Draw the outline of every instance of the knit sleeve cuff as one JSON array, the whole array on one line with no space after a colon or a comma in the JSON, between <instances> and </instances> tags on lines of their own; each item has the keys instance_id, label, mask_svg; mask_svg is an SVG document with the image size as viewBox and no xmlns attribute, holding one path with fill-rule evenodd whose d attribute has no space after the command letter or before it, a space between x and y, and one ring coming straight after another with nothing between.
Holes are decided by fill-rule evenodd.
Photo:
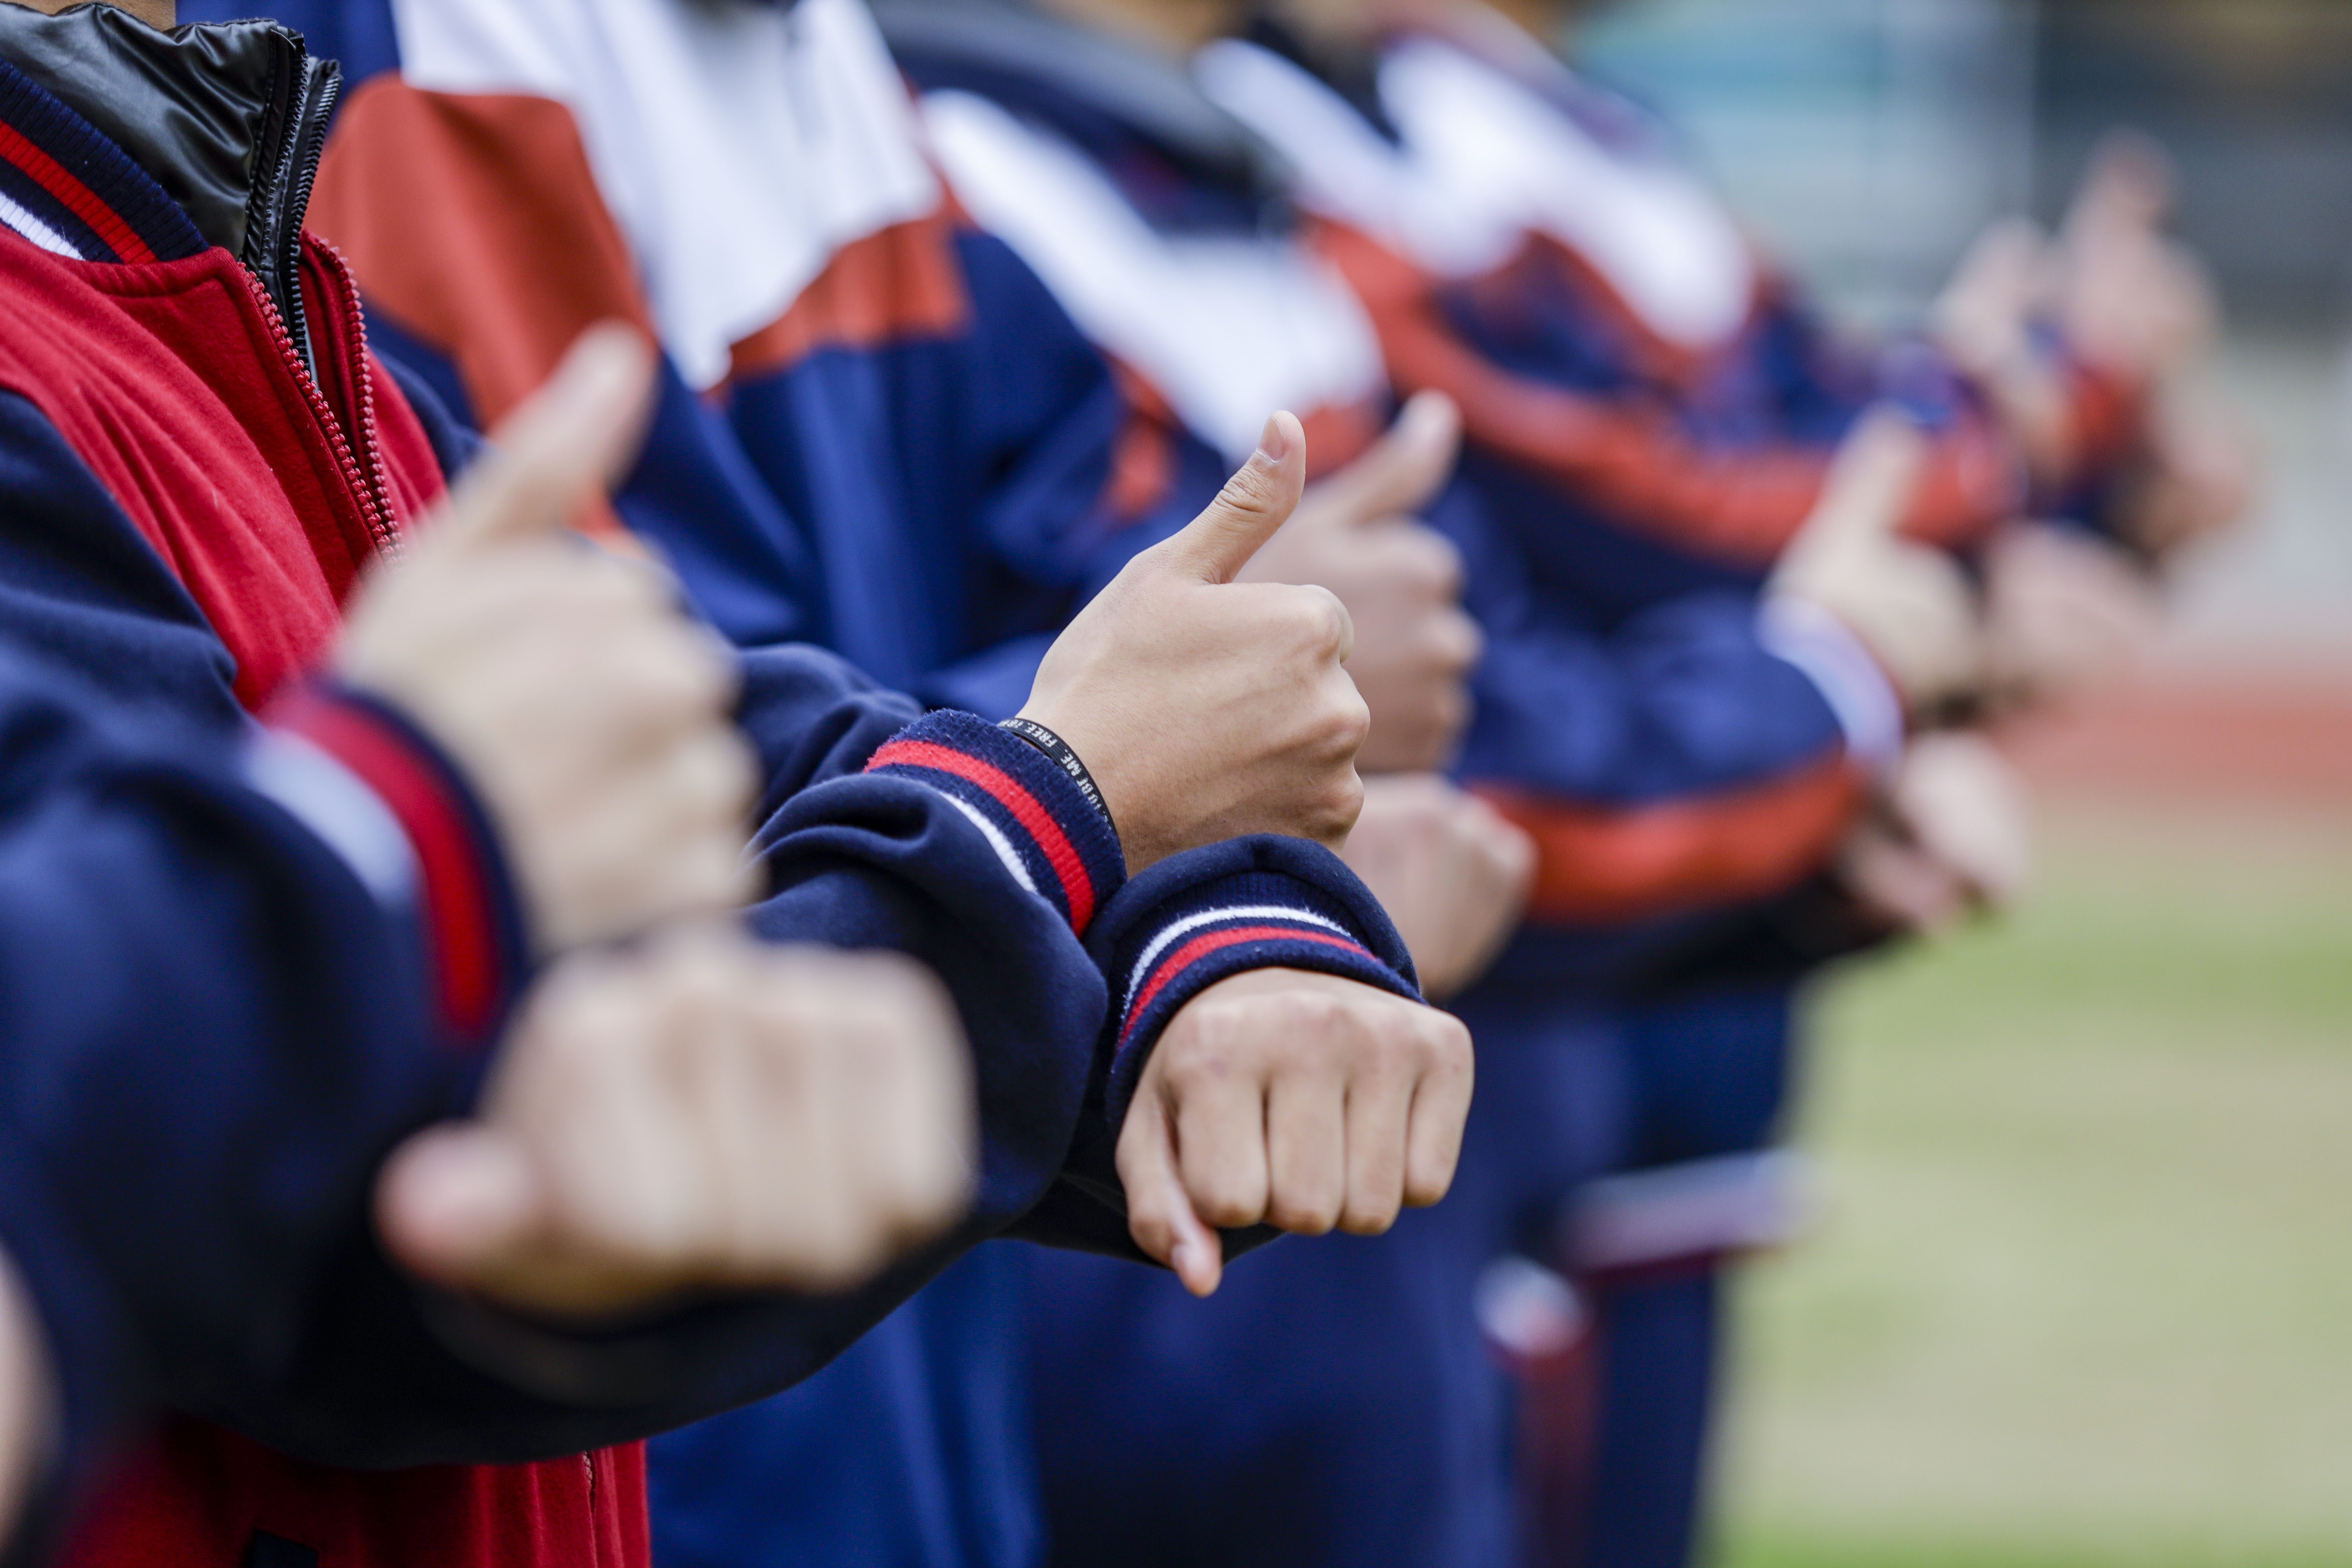
<instances>
[{"instance_id":1,"label":"knit sleeve cuff","mask_svg":"<svg viewBox=\"0 0 2352 1568\"><path fill-rule=\"evenodd\" d=\"M1764 649L1806 676L1835 718L1850 758L1874 775L1883 775L1899 761L1906 729L1904 704L1891 679L1860 638L1832 612L1795 595L1768 595L1758 610L1758 637Z\"/></svg>"},{"instance_id":2,"label":"knit sleeve cuff","mask_svg":"<svg viewBox=\"0 0 2352 1568\"><path fill-rule=\"evenodd\" d=\"M1076 780L1032 744L967 712L940 710L903 729L877 751L865 770L906 777L936 791L979 830L1015 883L1053 906L1082 939L1124 885L1124 855L1110 820Z\"/></svg>"},{"instance_id":3,"label":"knit sleeve cuff","mask_svg":"<svg viewBox=\"0 0 2352 1568\"><path fill-rule=\"evenodd\" d=\"M516 888L487 813L454 763L415 724L388 705L358 690L315 683L272 705L245 762L247 782L288 809L329 845L383 904L411 906L423 927L442 1020L456 1039L468 1045L485 1045L528 975L530 943Z\"/></svg>"},{"instance_id":4,"label":"knit sleeve cuff","mask_svg":"<svg viewBox=\"0 0 2352 1568\"><path fill-rule=\"evenodd\" d=\"M1420 994L1410 954L1375 898L1336 856L1303 840L1266 837L1234 840L1164 861L1129 884L1089 942L1108 977L1113 1006L1106 1026L1104 1108L1108 1128L1119 1128L1150 1051L1173 1014L1207 986L1245 970L1282 967L1332 973L1419 1001Z\"/></svg>"}]
</instances>

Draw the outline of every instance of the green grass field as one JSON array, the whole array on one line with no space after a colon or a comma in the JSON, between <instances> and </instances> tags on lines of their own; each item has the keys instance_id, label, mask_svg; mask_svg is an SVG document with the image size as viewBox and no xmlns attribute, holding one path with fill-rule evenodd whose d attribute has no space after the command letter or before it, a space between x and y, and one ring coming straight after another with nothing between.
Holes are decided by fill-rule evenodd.
<instances>
[{"instance_id":1,"label":"green grass field","mask_svg":"<svg viewBox=\"0 0 2352 1568\"><path fill-rule=\"evenodd\" d=\"M1803 1246L1749 1270L1741 1302L1741 1384L1727 1431L1718 1561L1728 1568L2312 1568L2352 1563L2352 821L2244 812L2050 812L2040 891L2009 921L1832 979L1814 1000L1816 1042L1801 1139L1820 1157L1828 1185L1822 1224Z\"/></svg>"}]
</instances>

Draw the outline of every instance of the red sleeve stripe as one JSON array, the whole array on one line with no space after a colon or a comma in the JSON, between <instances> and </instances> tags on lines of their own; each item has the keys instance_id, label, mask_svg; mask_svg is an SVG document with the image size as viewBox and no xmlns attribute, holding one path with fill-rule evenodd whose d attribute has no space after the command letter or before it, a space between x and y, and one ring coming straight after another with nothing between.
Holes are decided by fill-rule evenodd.
<instances>
[{"instance_id":1,"label":"red sleeve stripe","mask_svg":"<svg viewBox=\"0 0 2352 1568\"><path fill-rule=\"evenodd\" d=\"M1250 925L1211 931L1188 942L1162 960L1130 1007L1121 1036L1122 1046L1133 1029L1135 1020L1147 1014L1154 998L1189 965L1217 951L1244 942L1260 941L1290 941L1319 943L1361 955L1374 963L1380 961L1359 942L1301 926Z\"/></svg>"},{"instance_id":2,"label":"red sleeve stripe","mask_svg":"<svg viewBox=\"0 0 2352 1568\"><path fill-rule=\"evenodd\" d=\"M1073 930L1083 932L1092 920L1096 905L1093 882L1076 847L1053 816L1024 785L1008 773L966 752L925 741L892 741L879 749L866 766L868 772L893 765L924 768L950 773L984 790L1026 830L1054 872L1063 890Z\"/></svg>"},{"instance_id":3,"label":"red sleeve stripe","mask_svg":"<svg viewBox=\"0 0 2352 1568\"><path fill-rule=\"evenodd\" d=\"M0 155L21 169L82 221L124 262L151 262L157 259L155 252L126 221L77 177L10 125L0 121Z\"/></svg>"},{"instance_id":4,"label":"red sleeve stripe","mask_svg":"<svg viewBox=\"0 0 2352 1568\"><path fill-rule=\"evenodd\" d=\"M503 988L494 904L462 807L448 796L434 773L411 755L404 742L348 706L305 696L270 713L270 722L319 744L357 774L397 817L412 843L423 877L427 931L445 1017L462 1037L478 1037L496 1019Z\"/></svg>"}]
</instances>

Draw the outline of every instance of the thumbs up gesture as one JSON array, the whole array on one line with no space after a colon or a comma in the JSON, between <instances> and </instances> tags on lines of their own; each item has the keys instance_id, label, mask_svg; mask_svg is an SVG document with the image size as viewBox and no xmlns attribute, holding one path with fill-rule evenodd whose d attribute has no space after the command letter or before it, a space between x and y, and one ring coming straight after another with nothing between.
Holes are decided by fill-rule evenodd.
<instances>
[{"instance_id":1,"label":"thumbs up gesture","mask_svg":"<svg viewBox=\"0 0 2352 1568\"><path fill-rule=\"evenodd\" d=\"M1358 764L1367 773L1423 771L1446 763L1471 711L1465 681L1483 648L1478 626L1460 607L1464 568L1454 546L1414 516L1438 492L1453 470L1460 444L1460 415L1444 393L1425 392L1410 400L1386 436L1349 465L1307 489L1296 513L1242 572L1243 580L1319 584L1341 599L1355 624L1355 645L1348 669L1371 710L1371 727Z\"/></svg>"},{"instance_id":2,"label":"thumbs up gesture","mask_svg":"<svg viewBox=\"0 0 2352 1568\"><path fill-rule=\"evenodd\" d=\"M1257 451L1185 530L1139 555L1067 626L1045 657L1023 715L1059 733L1089 766L1119 833L1131 873L1184 849L1246 833L1267 832L1307 837L1338 848L1355 823L1363 792L1353 764L1370 721L1365 703L1343 667L1353 649L1353 626L1347 607L1328 589L1234 580L1298 505L1304 487L1304 436L1297 418L1285 412L1268 419Z\"/></svg>"},{"instance_id":3,"label":"thumbs up gesture","mask_svg":"<svg viewBox=\"0 0 2352 1568\"><path fill-rule=\"evenodd\" d=\"M551 952L631 933L667 917L730 905L745 892L741 857L756 769L730 717L737 678L724 646L681 614L676 584L660 568L593 547L565 528L580 506L615 479L635 452L650 401L651 352L630 329L605 326L585 332L544 390L514 414L401 557L380 565L354 602L335 661L340 677L394 700L453 756L482 798L513 864L537 945Z\"/></svg>"},{"instance_id":4,"label":"thumbs up gesture","mask_svg":"<svg viewBox=\"0 0 2352 1568\"><path fill-rule=\"evenodd\" d=\"M1925 710L1975 689L1984 678L1983 639L1971 589L1948 556L1900 539L1898 526L1909 509L1925 458L1925 439L1897 414L1882 410L1865 416L1840 453L1819 502L1778 565L1768 592L1801 599L1829 612L1866 646L1912 711Z\"/></svg>"}]
</instances>

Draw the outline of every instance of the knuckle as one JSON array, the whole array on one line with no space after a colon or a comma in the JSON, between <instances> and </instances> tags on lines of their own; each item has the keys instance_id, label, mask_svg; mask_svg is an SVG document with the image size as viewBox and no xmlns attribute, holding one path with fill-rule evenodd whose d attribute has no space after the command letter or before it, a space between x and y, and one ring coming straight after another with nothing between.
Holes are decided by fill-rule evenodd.
<instances>
[{"instance_id":1,"label":"knuckle","mask_svg":"<svg viewBox=\"0 0 2352 1568\"><path fill-rule=\"evenodd\" d=\"M1318 1187L1308 1191L1286 1191L1269 1208L1265 1217L1279 1229L1294 1234L1307 1236L1328 1236L1339 1225L1341 1206L1337 1193Z\"/></svg>"},{"instance_id":2,"label":"knuckle","mask_svg":"<svg viewBox=\"0 0 2352 1568\"><path fill-rule=\"evenodd\" d=\"M1203 1185L1192 1194L1195 1214L1206 1224L1216 1229L1237 1229L1258 1224L1265 1217L1265 1205L1263 1198L1236 1185Z\"/></svg>"},{"instance_id":3,"label":"knuckle","mask_svg":"<svg viewBox=\"0 0 2352 1568\"><path fill-rule=\"evenodd\" d=\"M1334 658L1347 637L1349 624L1346 608L1337 595L1325 587L1308 585L1297 588L1290 595L1297 635L1306 651L1321 660Z\"/></svg>"}]
</instances>

